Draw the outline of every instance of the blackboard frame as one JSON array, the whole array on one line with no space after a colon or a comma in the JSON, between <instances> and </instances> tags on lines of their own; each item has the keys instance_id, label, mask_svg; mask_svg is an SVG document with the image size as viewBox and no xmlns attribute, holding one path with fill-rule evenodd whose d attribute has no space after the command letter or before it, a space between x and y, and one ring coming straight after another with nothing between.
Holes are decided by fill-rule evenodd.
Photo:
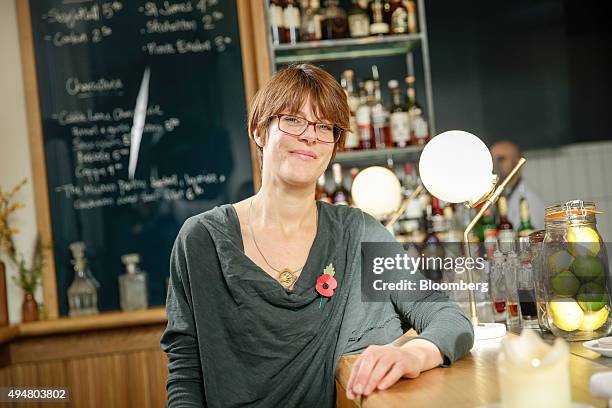
<instances>
[{"instance_id":1,"label":"blackboard frame","mask_svg":"<svg viewBox=\"0 0 612 408\"><path fill-rule=\"evenodd\" d=\"M19 35L21 62L26 104L27 126L35 203L36 223L43 245L53 248L50 205L44 146L44 139L37 78L35 53L29 0L15 0ZM258 89L270 76L270 63L266 44L268 40L266 25L262 24L265 20L263 1L235 0L237 7L243 69L243 81L247 107ZM53 255L47 252L42 276L44 303L47 319L55 319L60 318L56 280L56 268ZM261 184L261 175L254 143L250 139L249 143L254 185L254 191L258 190Z\"/></svg>"}]
</instances>

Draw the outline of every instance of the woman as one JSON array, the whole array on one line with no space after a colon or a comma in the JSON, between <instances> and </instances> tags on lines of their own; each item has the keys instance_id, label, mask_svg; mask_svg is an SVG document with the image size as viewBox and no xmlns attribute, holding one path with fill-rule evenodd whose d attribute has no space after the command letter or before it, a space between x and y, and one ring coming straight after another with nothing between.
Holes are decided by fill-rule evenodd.
<instances>
[{"instance_id":1,"label":"woman","mask_svg":"<svg viewBox=\"0 0 612 408\"><path fill-rule=\"evenodd\" d=\"M372 217L355 208L329 205L314 199L316 181L329 165L349 126L349 110L344 92L332 76L320 68L307 64L299 64L278 72L255 97L249 114L249 132L257 146L262 170L262 186L258 193L238 203L223 205L188 219L178 235L171 257L170 283L167 301L168 326L161 339L162 348L169 356L168 406L332 407L335 403L335 369L341 355L363 351L353 368L347 389L349 399L387 388L403 377L415 378L423 371L450 363L467 352L474 342L470 320L440 292L420 292L412 299L401 302L391 296L387 302L362 302L360 290L360 243L366 241L395 243L393 236ZM402 326L412 326L420 335L411 341L395 341L403 334ZM333 269L336 286L316 280Z\"/></svg>"}]
</instances>

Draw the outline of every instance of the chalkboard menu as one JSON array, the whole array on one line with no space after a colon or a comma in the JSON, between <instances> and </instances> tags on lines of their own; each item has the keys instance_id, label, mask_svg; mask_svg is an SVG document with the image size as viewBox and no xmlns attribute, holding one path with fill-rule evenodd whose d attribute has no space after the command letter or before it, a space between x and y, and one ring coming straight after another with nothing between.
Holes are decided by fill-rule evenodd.
<instances>
[{"instance_id":1,"label":"chalkboard menu","mask_svg":"<svg viewBox=\"0 0 612 408\"><path fill-rule=\"evenodd\" d=\"M30 0L30 5L50 208L59 309L61 316L68 313L67 290L74 277L69 248L70 242L85 241L90 269L98 283L99 310L119 310L118 276L123 272L121 256L128 253L141 254L141 267L148 275L150 306L164 304L170 252L177 233L185 219L220 204L237 201L253 193L253 185L248 137L246 131L245 96L236 1L225 0L143 1Z\"/></svg>"}]
</instances>

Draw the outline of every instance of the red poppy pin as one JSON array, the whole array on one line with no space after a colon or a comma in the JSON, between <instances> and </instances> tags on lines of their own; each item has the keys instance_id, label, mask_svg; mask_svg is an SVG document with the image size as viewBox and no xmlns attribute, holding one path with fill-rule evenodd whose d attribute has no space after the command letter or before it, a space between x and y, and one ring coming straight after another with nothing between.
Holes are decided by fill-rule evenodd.
<instances>
[{"instance_id":1,"label":"red poppy pin","mask_svg":"<svg viewBox=\"0 0 612 408\"><path fill-rule=\"evenodd\" d=\"M332 296L337 285L337 281L334 277L335 271L333 266L331 263L324 268L323 273L317 280L315 287L316 291L322 296L320 299L320 309L322 305L323 297L327 297L328 298Z\"/></svg>"}]
</instances>

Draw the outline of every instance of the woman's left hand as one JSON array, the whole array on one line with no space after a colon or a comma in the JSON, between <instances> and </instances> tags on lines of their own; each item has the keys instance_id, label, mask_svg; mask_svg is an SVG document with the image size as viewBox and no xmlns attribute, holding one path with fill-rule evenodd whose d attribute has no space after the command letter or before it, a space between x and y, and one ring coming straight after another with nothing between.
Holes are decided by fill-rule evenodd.
<instances>
[{"instance_id":1,"label":"woman's left hand","mask_svg":"<svg viewBox=\"0 0 612 408\"><path fill-rule=\"evenodd\" d=\"M388 345L373 345L368 347L359 357L353 366L347 386L347 397L352 400L357 395L362 395L367 396L376 389L381 390L388 388L394 384L401 378L415 378L419 376L424 367L424 356L418 350L414 350Z\"/></svg>"}]
</instances>

